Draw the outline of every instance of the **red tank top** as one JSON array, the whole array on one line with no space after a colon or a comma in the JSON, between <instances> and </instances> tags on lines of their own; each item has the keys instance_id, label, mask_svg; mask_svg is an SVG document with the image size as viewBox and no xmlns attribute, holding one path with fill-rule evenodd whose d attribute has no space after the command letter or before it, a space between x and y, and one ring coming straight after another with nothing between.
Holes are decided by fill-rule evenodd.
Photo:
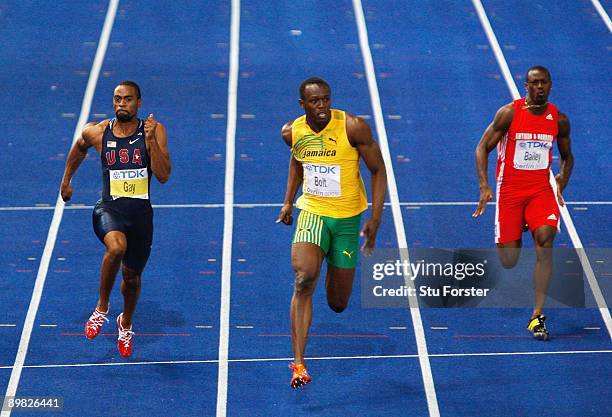
<instances>
[{"instance_id":1,"label":"red tank top","mask_svg":"<svg viewBox=\"0 0 612 417\"><path fill-rule=\"evenodd\" d=\"M514 115L510 128L498 144L498 160L496 174L498 185L511 183L524 186L526 180L529 184L538 183L549 183L549 171L552 160L552 148L558 133L558 110L555 105L548 103L545 112L540 115L534 115L524 108L525 98L513 101Z\"/></svg>"}]
</instances>

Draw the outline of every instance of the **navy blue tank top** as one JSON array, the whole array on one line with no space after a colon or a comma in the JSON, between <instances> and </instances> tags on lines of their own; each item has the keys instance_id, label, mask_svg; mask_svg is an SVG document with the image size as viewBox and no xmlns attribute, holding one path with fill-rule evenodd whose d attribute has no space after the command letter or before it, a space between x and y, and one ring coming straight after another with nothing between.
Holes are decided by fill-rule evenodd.
<instances>
[{"instance_id":1,"label":"navy blue tank top","mask_svg":"<svg viewBox=\"0 0 612 417\"><path fill-rule=\"evenodd\" d=\"M144 121L139 119L139 125L133 135L123 138L117 137L111 132L116 119L112 119L104 131L102 142L101 157L103 188L102 201L113 201L119 199L149 200L151 174L152 174L145 142Z\"/></svg>"}]
</instances>

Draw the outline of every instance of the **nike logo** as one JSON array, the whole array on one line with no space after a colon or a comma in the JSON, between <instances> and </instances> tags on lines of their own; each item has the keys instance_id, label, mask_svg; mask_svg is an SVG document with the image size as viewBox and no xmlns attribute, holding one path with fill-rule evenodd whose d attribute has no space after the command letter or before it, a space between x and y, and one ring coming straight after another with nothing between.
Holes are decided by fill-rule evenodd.
<instances>
[{"instance_id":1,"label":"nike logo","mask_svg":"<svg viewBox=\"0 0 612 417\"><path fill-rule=\"evenodd\" d=\"M355 251L349 252L347 250L343 250L342 253L343 254L347 256L348 258L352 259L352 255L354 252Z\"/></svg>"},{"instance_id":2,"label":"nike logo","mask_svg":"<svg viewBox=\"0 0 612 417\"><path fill-rule=\"evenodd\" d=\"M139 137L137 138L129 141L129 143L130 145L136 142L141 138Z\"/></svg>"}]
</instances>

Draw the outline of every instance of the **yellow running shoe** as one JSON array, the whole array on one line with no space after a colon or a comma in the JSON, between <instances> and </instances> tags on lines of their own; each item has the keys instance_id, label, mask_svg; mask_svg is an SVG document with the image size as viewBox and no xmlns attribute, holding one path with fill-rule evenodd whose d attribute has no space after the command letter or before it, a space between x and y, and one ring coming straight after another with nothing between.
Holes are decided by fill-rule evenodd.
<instances>
[{"instance_id":1,"label":"yellow running shoe","mask_svg":"<svg viewBox=\"0 0 612 417\"><path fill-rule=\"evenodd\" d=\"M530 319L527 328L534 336L537 339L545 341L549 339L549 333L546 327L545 323L546 317L543 315L539 315Z\"/></svg>"}]
</instances>

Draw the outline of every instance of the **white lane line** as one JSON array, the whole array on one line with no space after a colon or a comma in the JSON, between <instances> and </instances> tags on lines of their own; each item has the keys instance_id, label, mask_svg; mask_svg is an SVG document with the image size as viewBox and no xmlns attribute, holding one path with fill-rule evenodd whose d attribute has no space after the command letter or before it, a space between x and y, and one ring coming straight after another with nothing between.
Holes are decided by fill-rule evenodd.
<instances>
[{"instance_id":1,"label":"white lane line","mask_svg":"<svg viewBox=\"0 0 612 417\"><path fill-rule=\"evenodd\" d=\"M218 363L219 361L215 359L208 360L184 360L162 361L120 362L98 363L56 364L34 365L25 365L24 368L34 369L55 368L92 367L125 366L158 365L173 365ZM450 353L430 354L429 357L477 357L500 356L522 356L588 354L611 354L612 350L578 350L574 351L537 351L515 352L493 352L471 353ZM305 358L310 361L323 360L362 360L419 358L419 354L407 354L405 355L387 355L355 356L313 357ZM233 363L249 363L266 362L289 361L293 360L292 356L281 358L259 358L229 359L228 362ZM0 369L9 369L13 366L0 366Z\"/></svg>"},{"instance_id":2,"label":"white lane line","mask_svg":"<svg viewBox=\"0 0 612 417\"><path fill-rule=\"evenodd\" d=\"M609 31L612 33L612 22L609 16L604 8L601 4L599 0L591 0L591 2L595 8L606 25Z\"/></svg>"},{"instance_id":3,"label":"white lane line","mask_svg":"<svg viewBox=\"0 0 612 417\"><path fill-rule=\"evenodd\" d=\"M461 201L448 201L430 202L399 202L399 206L476 206L479 202ZM204 203L200 204L154 204L152 208L159 209L169 209L176 208L180 209L187 208L225 208L225 203ZM20 206L7 206L0 207L0 211L26 211L49 210L54 210L56 207ZM233 208L251 208L274 207L282 207L283 203L234 203ZM612 201L582 201L570 202L566 201L566 205L612 205ZM81 210L85 209L90 210L95 206L78 204L80 205L69 205L64 207L64 210ZM391 206L393 203L385 203L385 206ZM495 202L489 202L488 205L495 205Z\"/></svg>"},{"instance_id":4,"label":"white lane line","mask_svg":"<svg viewBox=\"0 0 612 417\"><path fill-rule=\"evenodd\" d=\"M604 322L608 330L609 335L612 340L612 319L611 315L593 271L585 250L576 229L570 214L566 206L559 208L570 238L581 262L582 266ZM480 0L472 0L474 6L477 12L483 28L492 47L507 84L512 96L514 100L521 98L518 89L512 77L507 63L485 11ZM554 175L550 170L550 180L553 185L555 184Z\"/></svg>"},{"instance_id":5,"label":"white lane line","mask_svg":"<svg viewBox=\"0 0 612 417\"><path fill-rule=\"evenodd\" d=\"M237 102L239 59L240 13L240 0L232 0L231 5L230 50L228 89L228 102L226 140L225 191L224 204L224 223L221 283L221 294L219 344L218 384L216 410L216 417L225 417L227 413L228 369L230 304L231 284L232 247L233 225L234 190L235 158L235 143L237 116Z\"/></svg>"},{"instance_id":6,"label":"white lane line","mask_svg":"<svg viewBox=\"0 0 612 417\"><path fill-rule=\"evenodd\" d=\"M11 374L5 397L12 397L16 395L21 373L26 357L33 327L43 290L50 261L56 240L64 209L64 203L58 192L53 215L41 261L38 271L31 300L28 309L14 365ZM110 0L96 53L83 99L79 118L73 136L72 145L76 141L89 116L93 98L115 18L119 0ZM12 411L8 410L1 413L1 417L9 417Z\"/></svg>"},{"instance_id":7,"label":"white lane line","mask_svg":"<svg viewBox=\"0 0 612 417\"><path fill-rule=\"evenodd\" d=\"M402 261L410 263L407 242L394 172L388 142L372 56L369 43L366 23L361 0L353 0L353 4L361 49L365 67L366 77L372 105L379 143L387 171L389 197L395 226L398 245ZM433 417L438 417L440 413L434 383L420 311L416 297L408 297L408 301L415 335L417 348L429 413ZM414 284L408 275L403 277L408 288L414 288Z\"/></svg>"},{"instance_id":8,"label":"white lane line","mask_svg":"<svg viewBox=\"0 0 612 417\"><path fill-rule=\"evenodd\" d=\"M400 206L430 207L441 206L474 206L478 205L478 201L399 201ZM208 203L204 204L153 204L153 208L157 209L178 208L224 208L226 204L220 203ZM612 201L566 201L565 204L569 206L612 206ZM20 211L53 210L56 208L54 207L15 206L13 207L0 207L0 211ZM282 207L283 203L234 203L234 208L249 208L272 207ZM64 210L92 210L94 206L86 206L82 204L78 205L64 206ZM496 202L489 202L488 205L493 206ZM385 206L391 206L391 203L385 203Z\"/></svg>"}]
</instances>

